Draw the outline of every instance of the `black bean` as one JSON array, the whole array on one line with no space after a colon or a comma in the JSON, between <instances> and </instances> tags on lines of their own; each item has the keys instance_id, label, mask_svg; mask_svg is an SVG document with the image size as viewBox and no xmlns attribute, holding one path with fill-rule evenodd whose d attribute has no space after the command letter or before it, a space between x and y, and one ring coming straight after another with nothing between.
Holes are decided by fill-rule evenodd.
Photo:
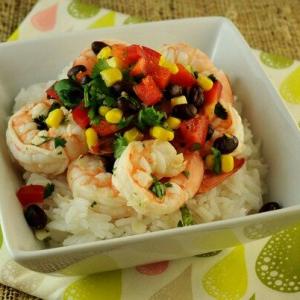
<instances>
[{"instance_id":1,"label":"black bean","mask_svg":"<svg viewBox=\"0 0 300 300\"><path fill-rule=\"evenodd\" d=\"M85 66L83 65L78 65L74 66L68 71L67 76L72 79L80 72L85 72L87 70Z\"/></svg>"},{"instance_id":2,"label":"black bean","mask_svg":"<svg viewBox=\"0 0 300 300\"><path fill-rule=\"evenodd\" d=\"M91 45L91 47L94 53L97 55L102 49L103 48L107 46L109 46L105 43L100 41L94 41Z\"/></svg>"},{"instance_id":3,"label":"black bean","mask_svg":"<svg viewBox=\"0 0 300 300\"><path fill-rule=\"evenodd\" d=\"M227 154L233 152L238 146L239 142L237 138L237 137L225 134L223 136L216 139L213 144L213 147L217 149L223 154Z\"/></svg>"},{"instance_id":4,"label":"black bean","mask_svg":"<svg viewBox=\"0 0 300 300\"><path fill-rule=\"evenodd\" d=\"M83 77L80 82L82 86L83 85L84 85L90 82L91 80L90 76L87 75Z\"/></svg>"},{"instance_id":5,"label":"black bean","mask_svg":"<svg viewBox=\"0 0 300 300\"><path fill-rule=\"evenodd\" d=\"M170 85L167 89L167 94L168 92L169 97L177 97L183 95L183 90L182 86L176 85Z\"/></svg>"},{"instance_id":6,"label":"black bean","mask_svg":"<svg viewBox=\"0 0 300 300\"><path fill-rule=\"evenodd\" d=\"M228 117L228 113L225 108L224 108L220 102L219 102L215 105L214 112L215 115L223 120L226 120Z\"/></svg>"},{"instance_id":7,"label":"black bean","mask_svg":"<svg viewBox=\"0 0 300 300\"><path fill-rule=\"evenodd\" d=\"M208 129L206 137L206 141L210 140L213 135L214 131L213 127L209 124L208 127Z\"/></svg>"},{"instance_id":8,"label":"black bean","mask_svg":"<svg viewBox=\"0 0 300 300\"><path fill-rule=\"evenodd\" d=\"M43 209L42 209L37 205L34 204L27 207L24 213L24 215L28 225L32 228L35 229L42 229L46 226L47 222L47 216L44 211Z\"/></svg>"},{"instance_id":9,"label":"black bean","mask_svg":"<svg viewBox=\"0 0 300 300\"><path fill-rule=\"evenodd\" d=\"M211 79L213 83L217 81L216 77L212 74L211 74L207 77L210 79Z\"/></svg>"},{"instance_id":10,"label":"black bean","mask_svg":"<svg viewBox=\"0 0 300 300\"><path fill-rule=\"evenodd\" d=\"M202 90L200 86L194 86L192 87L187 89L186 91L186 95L188 102L192 104L197 108L199 109L203 104L204 102L204 95Z\"/></svg>"},{"instance_id":11,"label":"black bean","mask_svg":"<svg viewBox=\"0 0 300 300\"><path fill-rule=\"evenodd\" d=\"M105 169L108 172L113 173L114 163L115 163L115 159L113 155L106 155L108 156L103 156L104 163Z\"/></svg>"},{"instance_id":12,"label":"black bean","mask_svg":"<svg viewBox=\"0 0 300 300\"><path fill-rule=\"evenodd\" d=\"M267 202L269 203L265 203L261 208L259 211L260 212L265 212L279 209L283 208L276 202Z\"/></svg>"},{"instance_id":13,"label":"black bean","mask_svg":"<svg viewBox=\"0 0 300 300\"><path fill-rule=\"evenodd\" d=\"M197 108L192 104L180 104L182 105L177 105L173 107L172 111L172 115L176 117L181 119L186 120L193 118L197 113Z\"/></svg>"},{"instance_id":14,"label":"black bean","mask_svg":"<svg viewBox=\"0 0 300 300\"><path fill-rule=\"evenodd\" d=\"M139 107L138 107L128 99L124 97L119 97L117 100L117 106L122 110L124 114L128 114L136 112L139 110Z\"/></svg>"},{"instance_id":15,"label":"black bean","mask_svg":"<svg viewBox=\"0 0 300 300\"><path fill-rule=\"evenodd\" d=\"M121 95L122 92L127 92L125 93L132 94L133 92L133 84L131 82L124 80L120 81L119 81L112 85L112 89L116 96L117 94L117 96Z\"/></svg>"}]
</instances>

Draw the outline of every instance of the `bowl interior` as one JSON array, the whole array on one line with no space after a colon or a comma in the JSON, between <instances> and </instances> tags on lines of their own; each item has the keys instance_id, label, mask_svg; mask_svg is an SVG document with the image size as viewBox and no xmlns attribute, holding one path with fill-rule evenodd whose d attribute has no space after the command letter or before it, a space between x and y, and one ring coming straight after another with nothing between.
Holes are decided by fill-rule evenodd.
<instances>
[{"instance_id":1,"label":"bowl interior","mask_svg":"<svg viewBox=\"0 0 300 300\"><path fill-rule=\"evenodd\" d=\"M202 50L212 57L217 67L223 69L229 76L232 82L234 93L242 100L244 116L249 120L256 139L262 141L263 155L269 167L268 184L269 193L266 199L279 202L285 207L296 205L299 201L298 171L300 167L300 158L297 152L300 147L299 135L297 129L277 94L253 56L249 48L233 25L222 18L200 18L126 26L117 28L79 32L56 36L35 41L21 42L0 45L0 63L2 71L0 75L1 116L0 123L0 175L2 179L0 183L1 197L0 202L3 230L10 249L15 249L24 251L41 249L42 245L35 240L23 217L22 210L15 196L15 192L20 183L20 177L10 159L5 140L5 135L7 120L11 112L14 98L21 88L39 82L49 81L56 78L63 68L79 54L80 50L87 46L94 40L109 38L119 39L133 43L139 43L157 48L166 43L186 42Z\"/></svg>"}]
</instances>

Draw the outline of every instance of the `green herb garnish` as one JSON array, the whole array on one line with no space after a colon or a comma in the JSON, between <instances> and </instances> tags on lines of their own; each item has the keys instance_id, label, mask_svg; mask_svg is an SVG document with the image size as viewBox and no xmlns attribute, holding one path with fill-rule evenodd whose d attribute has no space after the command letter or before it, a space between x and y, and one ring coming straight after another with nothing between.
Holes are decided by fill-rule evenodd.
<instances>
[{"instance_id":1,"label":"green herb garnish","mask_svg":"<svg viewBox=\"0 0 300 300\"><path fill-rule=\"evenodd\" d=\"M165 116L165 114L164 113L157 110L153 107L146 107L142 109L141 109L138 114L138 121L137 125L140 129L144 130L147 126L149 127L161 124L163 119Z\"/></svg>"},{"instance_id":2,"label":"green herb garnish","mask_svg":"<svg viewBox=\"0 0 300 300\"><path fill-rule=\"evenodd\" d=\"M125 128L133 121L134 117L133 115L130 116L126 118L124 118L117 124L119 125L117 125L119 129L121 129Z\"/></svg>"},{"instance_id":3,"label":"green herb garnish","mask_svg":"<svg viewBox=\"0 0 300 300\"><path fill-rule=\"evenodd\" d=\"M54 89L63 103L65 107L70 108L72 108L78 105L82 100L84 96L84 93L82 87L74 81L70 79L62 79L64 80L57 81L54 85Z\"/></svg>"},{"instance_id":4,"label":"green herb garnish","mask_svg":"<svg viewBox=\"0 0 300 300\"><path fill-rule=\"evenodd\" d=\"M193 225L194 223L192 216L189 210L186 206L184 206L180 208L181 213L182 217L182 220L179 221L177 225L177 227L181 227Z\"/></svg>"},{"instance_id":5,"label":"green herb garnish","mask_svg":"<svg viewBox=\"0 0 300 300\"><path fill-rule=\"evenodd\" d=\"M60 137L55 137L54 140L54 144L55 148L61 147L65 147L66 141L64 138Z\"/></svg>"},{"instance_id":6,"label":"green herb garnish","mask_svg":"<svg viewBox=\"0 0 300 300\"><path fill-rule=\"evenodd\" d=\"M187 170L185 170L184 169L183 174L186 178L189 178L190 174L191 173Z\"/></svg>"},{"instance_id":7,"label":"green herb garnish","mask_svg":"<svg viewBox=\"0 0 300 300\"><path fill-rule=\"evenodd\" d=\"M218 174L221 173L221 152L217 149L213 147L212 146L211 150L214 157L214 162L213 169L214 173Z\"/></svg>"},{"instance_id":8,"label":"green herb garnish","mask_svg":"<svg viewBox=\"0 0 300 300\"><path fill-rule=\"evenodd\" d=\"M51 195L53 192L55 187L54 184L51 183L51 184L48 183L45 188L44 191L44 198L46 198L50 196L51 196Z\"/></svg>"},{"instance_id":9,"label":"green herb garnish","mask_svg":"<svg viewBox=\"0 0 300 300\"><path fill-rule=\"evenodd\" d=\"M219 101L215 106L214 110L214 114L218 117L224 120L226 120L228 118L228 114L226 110Z\"/></svg>"},{"instance_id":10,"label":"green herb garnish","mask_svg":"<svg viewBox=\"0 0 300 300\"><path fill-rule=\"evenodd\" d=\"M88 116L90 120L90 124L93 125L98 125L100 121L101 117L100 117L96 108L92 107L93 108L90 108L88 112Z\"/></svg>"},{"instance_id":11,"label":"green herb garnish","mask_svg":"<svg viewBox=\"0 0 300 300\"><path fill-rule=\"evenodd\" d=\"M100 76L100 72L110 67L105 59L99 59L97 63L95 64L93 68L91 77L93 78L93 79L98 77Z\"/></svg>"},{"instance_id":12,"label":"green herb garnish","mask_svg":"<svg viewBox=\"0 0 300 300\"><path fill-rule=\"evenodd\" d=\"M172 187L172 184L170 182L164 183L163 183L159 181L154 177L153 178L153 183L150 188L150 189L157 197L162 198L166 193L166 188L171 187Z\"/></svg>"},{"instance_id":13,"label":"green herb garnish","mask_svg":"<svg viewBox=\"0 0 300 300\"><path fill-rule=\"evenodd\" d=\"M128 144L127 140L122 136L120 134L116 134L117 137L113 144L114 154L114 156L116 159L119 158L127 146Z\"/></svg>"}]
</instances>

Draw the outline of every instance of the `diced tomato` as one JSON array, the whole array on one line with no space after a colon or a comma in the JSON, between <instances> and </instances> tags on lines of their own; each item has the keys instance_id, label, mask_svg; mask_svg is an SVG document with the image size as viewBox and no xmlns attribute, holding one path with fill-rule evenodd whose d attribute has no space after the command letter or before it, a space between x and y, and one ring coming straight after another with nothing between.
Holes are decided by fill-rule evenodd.
<instances>
[{"instance_id":1,"label":"diced tomato","mask_svg":"<svg viewBox=\"0 0 300 300\"><path fill-rule=\"evenodd\" d=\"M118 60L118 64L123 68L126 68L130 65L138 61L139 58L142 57L142 47L138 45L133 45L127 46L120 44L116 44L112 46L112 55Z\"/></svg>"},{"instance_id":2,"label":"diced tomato","mask_svg":"<svg viewBox=\"0 0 300 300\"><path fill-rule=\"evenodd\" d=\"M118 129L117 125L108 123L107 121L103 120L101 120L98 125L94 125L92 126L96 131L98 135L102 137L111 135L118 131Z\"/></svg>"},{"instance_id":3,"label":"diced tomato","mask_svg":"<svg viewBox=\"0 0 300 300\"><path fill-rule=\"evenodd\" d=\"M87 109L82 106L84 105L80 105L78 106L72 110L72 115L74 120L80 127L84 129L85 128L89 125L90 121L89 117L88 116L88 111Z\"/></svg>"},{"instance_id":4,"label":"diced tomato","mask_svg":"<svg viewBox=\"0 0 300 300\"><path fill-rule=\"evenodd\" d=\"M203 115L198 115L192 119L185 121L182 122L179 128L179 133L180 131L181 136L188 146L193 146L194 144L198 144L202 147L205 143L208 129L208 126L209 122L207 117Z\"/></svg>"},{"instance_id":5,"label":"diced tomato","mask_svg":"<svg viewBox=\"0 0 300 300\"><path fill-rule=\"evenodd\" d=\"M161 90L165 89L169 82L171 76L171 72L168 69L158 66L158 64L150 74L153 78L155 82Z\"/></svg>"},{"instance_id":6,"label":"diced tomato","mask_svg":"<svg viewBox=\"0 0 300 300\"><path fill-rule=\"evenodd\" d=\"M163 89L168 85L171 75L170 71L165 68L162 67L152 61L148 61L146 58L142 57L138 61L131 71L130 74L132 76L142 76L151 75L151 76L160 89Z\"/></svg>"},{"instance_id":7,"label":"diced tomato","mask_svg":"<svg viewBox=\"0 0 300 300\"><path fill-rule=\"evenodd\" d=\"M22 186L17 192L16 194L19 200L23 207L27 206L28 204L37 203L42 203L44 199L44 194L45 190L44 186L40 185L25 185L27 186Z\"/></svg>"},{"instance_id":8,"label":"diced tomato","mask_svg":"<svg viewBox=\"0 0 300 300\"><path fill-rule=\"evenodd\" d=\"M55 90L54 91L54 87L53 85L46 90L46 94L48 99L53 99L58 100L59 98L59 97Z\"/></svg>"},{"instance_id":9,"label":"diced tomato","mask_svg":"<svg viewBox=\"0 0 300 300\"><path fill-rule=\"evenodd\" d=\"M130 73L130 75L134 77L139 76L145 76L147 72L147 63L145 58L140 58L133 68L132 69Z\"/></svg>"},{"instance_id":10,"label":"diced tomato","mask_svg":"<svg viewBox=\"0 0 300 300\"><path fill-rule=\"evenodd\" d=\"M231 172L219 174L214 174L213 172L206 170L204 176L204 177L199 190L198 193L205 193L209 191L213 188L217 186L229 177L235 173L242 167L245 162L245 159L236 159L235 157L234 162L234 168Z\"/></svg>"},{"instance_id":11,"label":"diced tomato","mask_svg":"<svg viewBox=\"0 0 300 300\"><path fill-rule=\"evenodd\" d=\"M158 64L161 54L158 52L152 49L145 46L142 46L143 52L143 56L149 60L151 60L157 64Z\"/></svg>"},{"instance_id":12,"label":"diced tomato","mask_svg":"<svg viewBox=\"0 0 300 300\"><path fill-rule=\"evenodd\" d=\"M163 95L162 94L152 77L148 75L138 84L133 87L134 90L136 94L143 103L147 105L153 105L160 101Z\"/></svg>"},{"instance_id":13,"label":"diced tomato","mask_svg":"<svg viewBox=\"0 0 300 300\"><path fill-rule=\"evenodd\" d=\"M170 81L171 83L185 87L190 87L196 84L197 84L197 82L193 75L188 71L186 69L183 65L179 64L177 64L179 70L176 74L172 74Z\"/></svg>"},{"instance_id":14,"label":"diced tomato","mask_svg":"<svg viewBox=\"0 0 300 300\"><path fill-rule=\"evenodd\" d=\"M222 89L222 85L219 81L215 81L212 88L208 91L204 91L204 96L205 104L216 104L218 101L220 97Z\"/></svg>"}]
</instances>

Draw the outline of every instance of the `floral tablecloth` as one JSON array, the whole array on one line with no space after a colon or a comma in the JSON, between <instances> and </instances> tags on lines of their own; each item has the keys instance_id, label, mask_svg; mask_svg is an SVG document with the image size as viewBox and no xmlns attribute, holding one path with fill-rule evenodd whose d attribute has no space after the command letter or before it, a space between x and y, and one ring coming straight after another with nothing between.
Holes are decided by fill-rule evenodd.
<instances>
[{"instance_id":1,"label":"floral tablecloth","mask_svg":"<svg viewBox=\"0 0 300 300\"><path fill-rule=\"evenodd\" d=\"M14 262L9 256L0 232L0 282L4 284L33 295L46 299L90 300L95 299L115 300L124 299L187 299L219 299L223 300L246 299L300 299L300 222L298 226L292 227L270 237L266 238L233 248L175 261L166 261L134 268L114 271L82 277L58 277L37 273L26 269ZM138 18L128 16L93 5L84 4L76 0L40 0L9 40L16 40L37 38L47 33L117 26L141 22ZM254 54L261 63L263 68L278 89L287 108L298 125L300 118L300 63L287 58L253 50Z\"/></svg>"}]
</instances>

